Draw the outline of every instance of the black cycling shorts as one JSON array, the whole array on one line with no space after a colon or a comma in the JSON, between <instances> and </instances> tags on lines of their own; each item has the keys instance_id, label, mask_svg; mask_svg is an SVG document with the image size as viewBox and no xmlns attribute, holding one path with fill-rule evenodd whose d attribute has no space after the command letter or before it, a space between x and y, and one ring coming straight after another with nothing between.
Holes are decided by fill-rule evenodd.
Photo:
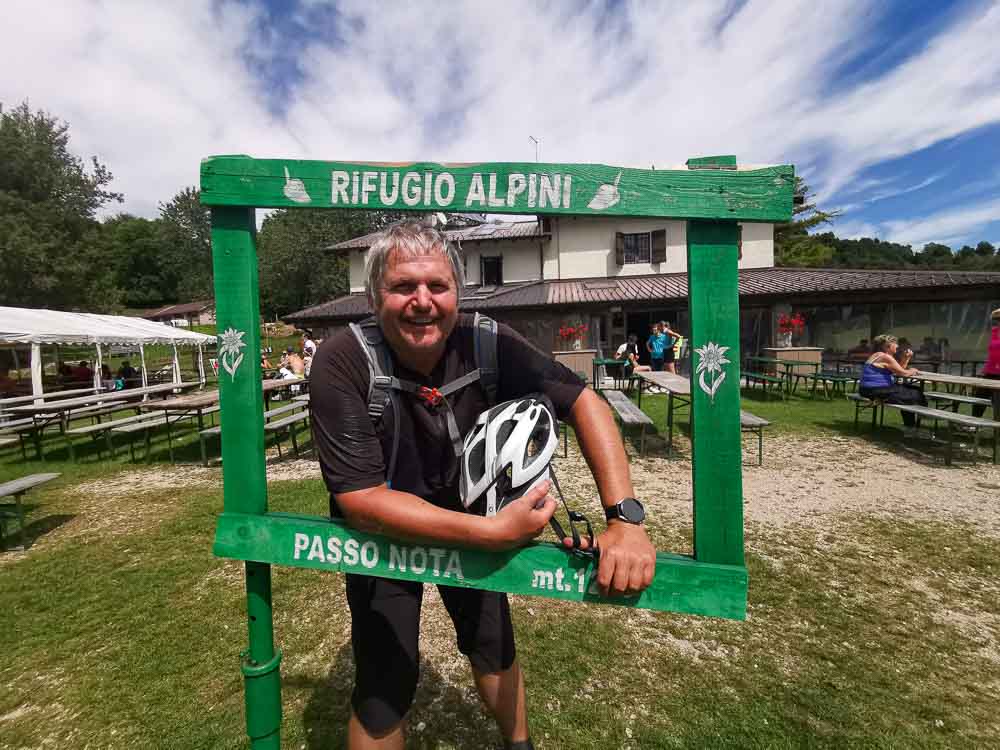
<instances>
[{"instance_id":1,"label":"black cycling shorts","mask_svg":"<svg viewBox=\"0 0 1000 750\"><path fill-rule=\"evenodd\" d=\"M352 643L356 671L352 702L354 712L367 731L378 736L390 730L404 718L412 703L419 675L419 626L423 587L422 583L350 574L345 576L348 603L352 614ZM502 593L438 585L438 590L455 627L459 651L468 657L474 670L480 673L496 673L510 668L515 658L514 636L507 596Z\"/></svg>"}]
</instances>

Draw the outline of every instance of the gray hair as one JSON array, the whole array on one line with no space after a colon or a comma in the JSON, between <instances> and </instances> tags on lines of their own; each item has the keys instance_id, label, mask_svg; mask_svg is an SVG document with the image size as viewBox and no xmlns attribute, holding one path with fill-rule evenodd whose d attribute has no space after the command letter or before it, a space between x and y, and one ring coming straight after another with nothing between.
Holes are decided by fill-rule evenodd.
<instances>
[{"instance_id":1,"label":"gray hair","mask_svg":"<svg viewBox=\"0 0 1000 750\"><path fill-rule=\"evenodd\" d=\"M391 225L377 235L367 253L365 263L365 288L368 299L373 308L377 306L376 301L380 299L382 280L391 255L394 251L404 258L410 258L423 255L439 254L445 257L450 263L458 294L460 295L465 285L464 266L456 246L448 241L444 233L437 229L417 221L405 221Z\"/></svg>"}]
</instances>

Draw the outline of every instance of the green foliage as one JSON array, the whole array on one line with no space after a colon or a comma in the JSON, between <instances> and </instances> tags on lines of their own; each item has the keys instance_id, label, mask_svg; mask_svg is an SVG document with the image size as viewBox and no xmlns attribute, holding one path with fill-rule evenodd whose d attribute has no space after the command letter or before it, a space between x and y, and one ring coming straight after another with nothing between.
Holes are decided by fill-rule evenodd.
<instances>
[{"instance_id":1,"label":"green foliage","mask_svg":"<svg viewBox=\"0 0 1000 750\"><path fill-rule=\"evenodd\" d=\"M825 253L813 243L793 251L796 246L809 240L809 231L828 223L840 214L836 211L829 212L819 209L813 201L808 186L800 176L796 176L794 193L798 202L793 209L793 218L791 222L774 224L774 244L775 264L781 266L802 265L793 261L799 259L814 260L824 257ZM815 265L810 262L805 265Z\"/></svg>"},{"instance_id":2,"label":"green foliage","mask_svg":"<svg viewBox=\"0 0 1000 750\"><path fill-rule=\"evenodd\" d=\"M3 259L4 272L0 277L0 304L19 306L57 303L62 307L84 306L92 310L103 310L115 304L117 297L106 268L88 242L97 225L94 218L97 210L110 201L121 201L122 195L105 189L112 179L111 172L93 157L91 172L86 169L82 160L69 151L68 125L43 111L33 112L26 102L0 114L0 238L0 255Z\"/></svg>"},{"instance_id":3,"label":"green foliage","mask_svg":"<svg viewBox=\"0 0 1000 750\"><path fill-rule=\"evenodd\" d=\"M400 217L395 212L332 211L320 209L277 210L265 219L258 235L259 279L262 312L268 318L279 316L336 298L349 292L349 273L347 256L325 249L334 244L375 231Z\"/></svg>"},{"instance_id":4,"label":"green foliage","mask_svg":"<svg viewBox=\"0 0 1000 750\"><path fill-rule=\"evenodd\" d=\"M200 192L195 187L188 187L180 191L168 203L158 206L167 248L165 262L177 274L176 301L190 301L214 297L212 265L210 213L199 201Z\"/></svg>"}]
</instances>

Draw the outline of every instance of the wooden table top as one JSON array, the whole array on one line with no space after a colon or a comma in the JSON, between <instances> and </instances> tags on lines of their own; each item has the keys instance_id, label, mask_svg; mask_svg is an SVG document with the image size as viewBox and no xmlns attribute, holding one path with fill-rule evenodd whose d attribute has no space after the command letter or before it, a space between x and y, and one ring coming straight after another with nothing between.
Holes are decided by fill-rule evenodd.
<instances>
[{"instance_id":1,"label":"wooden table top","mask_svg":"<svg viewBox=\"0 0 1000 750\"><path fill-rule=\"evenodd\" d=\"M118 391L90 396L56 400L38 404L31 404L20 406L10 407L5 410L10 413L27 414L52 414L67 411L72 411L73 408L114 401L119 402L123 399Z\"/></svg>"},{"instance_id":2,"label":"wooden table top","mask_svg":"<svg viewBox=\"0 0 1000 750\"><path fill-rule=\"evenodd\" d=\"M35 400L40 400L44 401L65 399L69 397L75 396L79 397L80 394L95 394L96 391L105 390L104 388L91 388L85 388L73 389L62 391L55 391L45 392L37 396L33 395L27 395L3 398L0 398L0 407L5 407L10 405L30 403Z\"/></svg>"},{"instance_id":3,"label":"wooden table top","mask_svg":"<svg viewBox=\"0 0 1000 750\"><path fill-rule=\"evenodd\" d=\"M924 381L983 388L993 390L1000 390L1000 380L996 380L984 378L967 376L961 376L949 374L920 371L918 370L917 374L911 377Z\"/></svg>"},{"instance_id":4,"label":"wooden table top","mask_svg":"<svg viewBox=\"0 0 1000 750\"><path fill-rule=\"evenodd\" d=\"M217 388L198 393L170 398L160 401L151 401L143 404L142 409L148 409L170 411L182 411L202 409L216 405L219 401L219 392ZM309 382L305 379L287 380L262 380L262 391L266 393L289 388L294 385L299 385Z\"/></svg>"},{"instance_id":5,"label":"wooden table top","mask_svg":"<svg viewBox=\"0 0 1000 750\"><path fill-rule=\"evenodd\" d=\"M640 371L633 374L647 381L678 395L690 395L691 391L690 386L690 380L683 376L677 374L664 371Z\"/></svg>"},{"instance_id":6,"label":"wooden table top","mask_svg":"<svg viewBox=\"0 0 1000 750\"><path fill-rule=\"evenodd\" d=\"M23 492L27 490L61 476L61 473L41 473L27 476L4 483L0 485L0 497L12 496Z\"/></svg>"}]
</instances>

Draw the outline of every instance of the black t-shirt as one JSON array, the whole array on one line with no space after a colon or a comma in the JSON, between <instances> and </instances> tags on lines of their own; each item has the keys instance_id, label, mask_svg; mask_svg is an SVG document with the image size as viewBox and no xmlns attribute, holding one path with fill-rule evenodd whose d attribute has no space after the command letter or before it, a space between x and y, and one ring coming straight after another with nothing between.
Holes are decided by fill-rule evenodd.
<instances>
[{"instance_id":1,"label":"black t-shirt","mask_svg":"<svg viewBox=\"0 0 1000 750\"><path fill-rule=\"evenodd\" d=\"M448 434L445 407L428 407L413 394L398 391L393 394L400 413L388 407L377 430L367 412L369 377L367 359L352 331L346 328L321 344L312 364L310 383L313 432L324 480L330 493L331 515L340 516L333 494L375 487L385 482L396 419L400 420L399 446L391 488L414 494L442 507L460 511L459 486L459 466ZM497 347L499 368L498 403L540 392L552 399L558 419L565 419L585 385L575 374L529 343L509 327L499 323ZM394 376L419 384L438 388L475 369L473 316L463 314L446 342L445 352L428 378L403 366L393 357ZM489 404L478 381L446 397L452 407L460 433L464 436Z\"/></svg>"}]
</instances>

